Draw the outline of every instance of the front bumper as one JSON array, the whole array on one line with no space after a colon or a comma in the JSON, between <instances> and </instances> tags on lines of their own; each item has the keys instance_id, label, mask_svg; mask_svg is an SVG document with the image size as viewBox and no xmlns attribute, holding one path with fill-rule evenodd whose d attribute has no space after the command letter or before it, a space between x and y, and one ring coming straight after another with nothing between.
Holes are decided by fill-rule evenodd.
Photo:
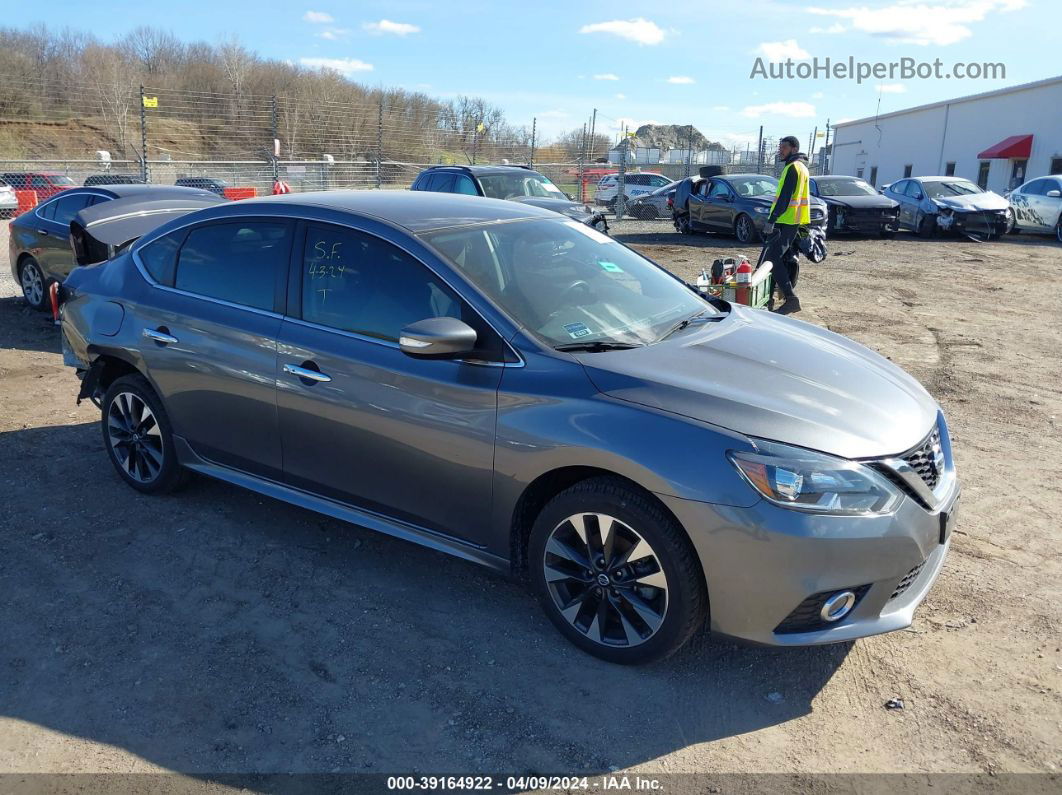
<instances>
[{"instance_id":1,"label":"front bumper","mask_svg":"<svg viewBox=\"0 0 1062 795\"><path fill-rule=\"evenodd\" d=\"M783 508L763 500L750 508L736 508L661 496L664 502L688 531L703 566L708 587L712 631L755 643L777 646L800 646L842 642L905 628L912 623L914 611L925 598L940 571L950 546L951 521L942 540L942 516L952 516L959 494L958 481L952 479L937 509L929 512L908 496L893 514L877 517L846 517L814 515ZM775 631L811 594L861 589L859 600L849 614L838 622L807 631ZM906 588L896 593L906 579Z\"/></svg>"},{"instance_id":2,"label":"front bumper","mask_svg":"<svg viewBox=\"0 0 1062 795\"><path fill-rule=\"evenodd\" d=\"M898 211L890 212L882 209L866 210L857 210L831 207L829 217L828 229L833 232L849 233L876 234L883 231L894 231L898 229L899 220Z\"/></svg>"},{"instance_id":3,"label":"front bumper","mask_svg":"<svg viewBox=\"0 0 1062 795\"><path fill-rule=\"evenodd\" d=\"M945 231L969 232L975 234L1001 235L1006 233L1009 225L1006 210L980 211L954 211L942 210L937 213L937 225Z\"/></svg>"}]
</instances>

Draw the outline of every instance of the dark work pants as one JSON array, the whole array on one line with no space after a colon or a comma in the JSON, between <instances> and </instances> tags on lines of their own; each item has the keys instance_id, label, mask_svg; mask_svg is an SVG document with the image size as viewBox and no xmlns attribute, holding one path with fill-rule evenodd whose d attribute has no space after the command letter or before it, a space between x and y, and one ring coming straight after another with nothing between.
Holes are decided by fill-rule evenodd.
<instances>
[{"instance_id":1,"label":"dark work pants","mask_svg":"<svg viewBox=\"0 0 1062 795\"><path fill-rule=\"evenodd\" d=\"M769 261L773 263L772 273L775 283L785 298L793 297L799 273L797 236L799 229L798 225L777 224L773 232L767 239L767 248L763 261Z\"/></svg>"}]
</instances>

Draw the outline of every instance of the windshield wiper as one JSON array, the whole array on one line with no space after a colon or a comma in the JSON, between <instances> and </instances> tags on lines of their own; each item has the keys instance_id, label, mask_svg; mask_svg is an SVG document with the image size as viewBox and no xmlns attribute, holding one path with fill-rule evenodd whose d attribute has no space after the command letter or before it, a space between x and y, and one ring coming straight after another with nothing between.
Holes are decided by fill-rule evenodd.
<instances>
[{"instance_id":1,"label":"windshield wiper","mask_svg":"<svg viewBox=\"0 0 1062 795\"><path fill-rule=\"evenodd\" d=\"M723 315L715 315L707 317L703 317L708 310L704 309L672 326L671 328L657 339L658 342L663 340L675 333L684 329L690 325L694 320L701 319L705 321L716 320L721 320Z\"/></svg>"},{"instance_id":2,"label":"windshield wiper","mask_svg":"<svg viewBox=\"0 0 1062 795\"><path fill-rule=\"evenodd\" d=\"M565 352L603 352L617 350L625 350L644 346L642 344L617 342L599 341L592 341L590 342L581 342L564 344L553 347L555 350Z\"/></svg>"}]
</instances>

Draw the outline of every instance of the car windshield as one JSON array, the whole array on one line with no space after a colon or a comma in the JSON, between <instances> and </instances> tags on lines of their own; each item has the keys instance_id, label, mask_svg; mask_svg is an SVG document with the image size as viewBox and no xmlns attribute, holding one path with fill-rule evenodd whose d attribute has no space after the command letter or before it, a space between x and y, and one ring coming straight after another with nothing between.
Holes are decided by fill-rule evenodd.
<instances>
[{"instance_id":1,"label":"car windshield","mask_svg":"<svg viewBox=\"0 0 1062 795\"><path fill-rule=\"evenodd\" d=\"M485 195L490 198L507 199L518 197L530 197L547 198L567 200L567 196L548 179L540 174L532 172L519 173L489 174L478 176Z\"/></svg>"},{"instance_id":2,"label":"car windshield","mask_svg":"<svg viewBox=\"0 0 1062 795\"><path fill-rule=\"evenodd\" d=\"M971 182L959 180L961 181L927 181L923 183L923 188L926 195L931 198L949 197L955 195L963 195L974 194L983 192L978 186Z\"/></svg>"},{"instance_id":3,"label":"car windshield","mask_svg":"<svg viewBox=\"0 0 1062 795\"><path fill-rule=\"evenodd\" d=\"M738 195L742 197L772 196L776 193L777 185L777 180L769 177L749 177L745 178L732 178L730 181Z\"/></svg>"},{"instance_id":4,"label":"car windshield","mask_svg":"<svg viewBox=\"0 0 1062 795\"><path fill-rule=\"evenodd\" d=\"M608 237L580 223L559 218L530 220L427 233L423 237L511 318L550 346L578 343L648 344L661 338L680 321L700 313L720 314L715 308L650 261Z\"/></svg>"},{"instance_id":5,"label":"car windshield","mask_svg":"<svg viewBox=\"0 0 1062 795\"><path fill-rule=\"evenodd\" d=\"M653 191L650 195L655 196L661 196L672 190L674 190L680 181L681 180L676 180L665 185Z\"/></svg>"},{"instance_id":6,"label":"car windshield","mask_svg":"<svg viewBox=\"0 0 1062 795\"><path fill-rule=\"evenodd\" d=\"M877 195L877 191L869 184L861 180L817 180L818 195L827 197L846 196Z\"/></svg>"},{"instance_id":7,"label":"car windshield","mask_svg":"<svg viewBox=\"0 0 1062 795\"><path fill-rule=\"evenodd\" d=\"M68 176L57 175L53 175L48 178L53 185L62 186L75 186L76 182Z\"/></svg>"}]
</instances>

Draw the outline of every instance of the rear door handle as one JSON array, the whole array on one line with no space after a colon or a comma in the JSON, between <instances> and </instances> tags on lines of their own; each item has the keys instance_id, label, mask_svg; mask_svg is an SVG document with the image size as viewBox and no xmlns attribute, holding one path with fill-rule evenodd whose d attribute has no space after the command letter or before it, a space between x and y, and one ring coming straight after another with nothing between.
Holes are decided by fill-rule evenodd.
<instances>
[{"instance_id":1,"label":"rear door handle","mask_svg":"<svg viewBox=\"0 0 1062 795\"><path fill-rule=\"evenodd\" d=\"M296 376L302 379L317 382L326 383L332 381L331 376L314 369L310 369L296 365L290 364L285 364L283 368L285 372Z\"/></svg>"},{"instance_id":2,"label":"rear door handle","mask_svg":"<svg viewBox=\"0 0 1062 795\"><path fill-rule=\"evenodd\" d=\"M179 342L178 338L160 330L145 328L142 333L145 338L150 339L157 343L164 345L169 344L174 344Z\"/></svg>"},{"instance_id":3,"label":"rear door handle","mask_svg":"<svg viewBox=\"0 0 1062 795\"><path fill-rule=\"evenodd\" d=\"M49 232L47 230L43 229L38 229L37 232L42 236L49 236Z\"/></svg>"}]
</instances>

